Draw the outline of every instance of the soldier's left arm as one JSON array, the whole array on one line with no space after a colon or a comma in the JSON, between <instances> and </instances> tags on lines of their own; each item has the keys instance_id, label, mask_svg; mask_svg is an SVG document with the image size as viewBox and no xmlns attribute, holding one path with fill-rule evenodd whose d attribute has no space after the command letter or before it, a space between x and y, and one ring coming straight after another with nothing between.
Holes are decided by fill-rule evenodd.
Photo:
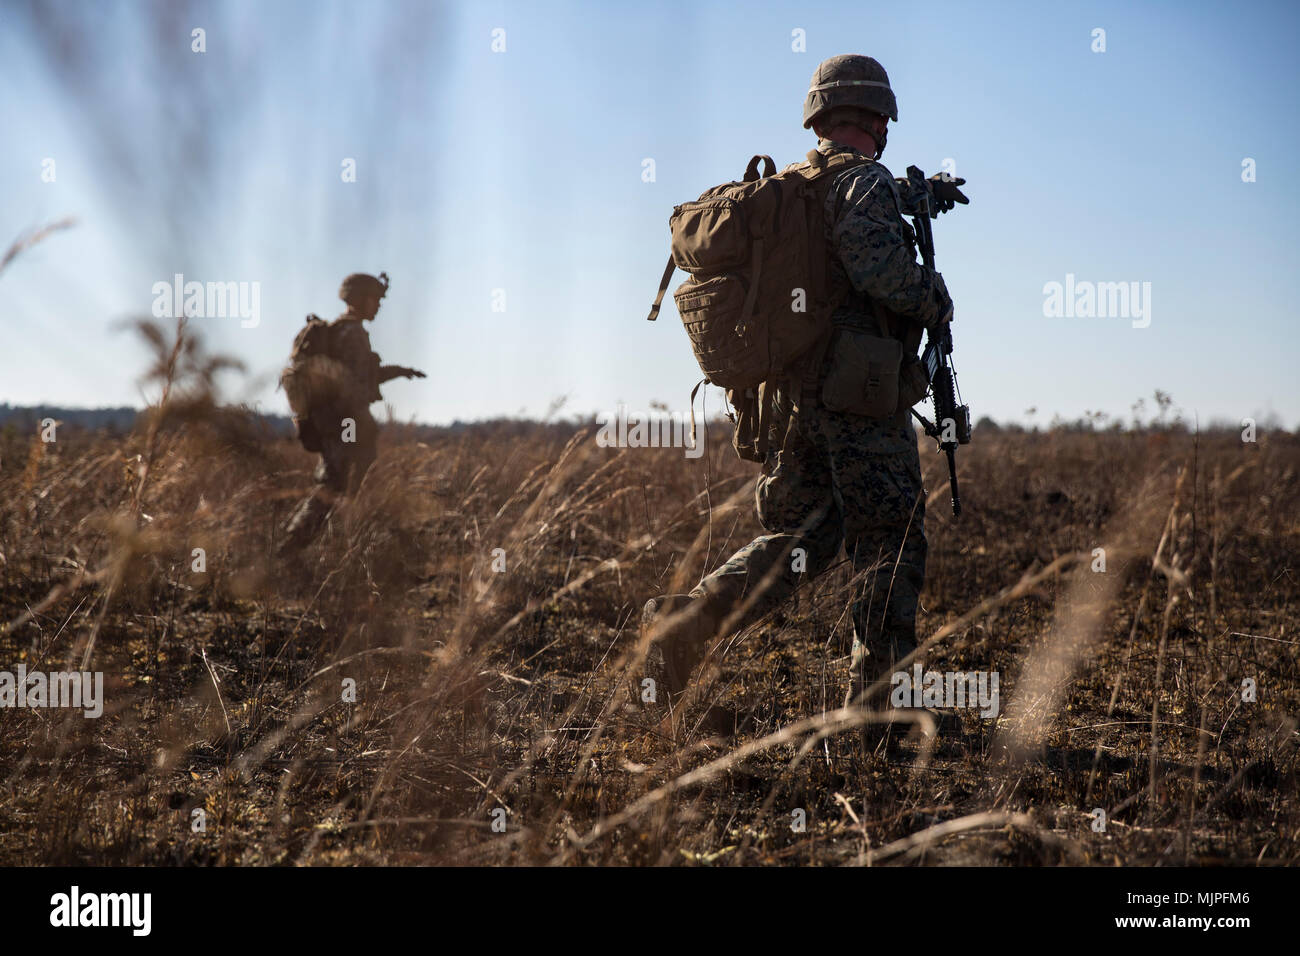
<instances>
[{"instance_id":1,"label":"soldier's left arm","mask_svg":"<svg viewBox=\"0 0 1300 956\"><path fill-rule=\"evenodd\" d=\"M406 377L424 377L423 373L407 367L395 365L380 365L378 371L378 382L382 384L397 378Z\"/></svg>"}]
</instances>

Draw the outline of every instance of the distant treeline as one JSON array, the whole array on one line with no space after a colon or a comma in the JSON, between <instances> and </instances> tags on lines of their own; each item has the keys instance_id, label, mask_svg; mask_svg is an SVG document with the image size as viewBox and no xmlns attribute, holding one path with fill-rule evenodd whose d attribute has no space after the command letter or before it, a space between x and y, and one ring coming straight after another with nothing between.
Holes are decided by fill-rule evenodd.
<instances>
[{"instance_id":1,"label":"distant treeline","mask_svg":"<svg viewBox=\"0 0 1300 956\"><path fill-rule=\"evenodd\" d=\"M13 406L7 403L0 403L0 428L21 431L36 431L44 419L52 419L64 427L117 434L126 434L134 429L141 410L126 406L93 409L43 405L31 406ZM274 433L293 434L292 420L287 416L255 413L250 411L253 416L268 425Z\"/></svg>"},{"instance_id":2,"label":"distant treeline","mask_svg":"<svg viewBox=\"0 0 1300 956\"><path fill-rule=\"evenodd\" d=\"M566 417L545 422L521 418L500 418L470 422L456 421L448 425L431 425L419 423L383 422L401 438L417 440L452 434L537 436L539 430L565 440L583 428L599 428L602 422L594 415ZM129 407L87 409L44 405L19 407L0 402L0 428L9 431L36 431L43 419L53 419L62 426L114 434L125 434L133 430L141 410ZM998 423L984 415L976 424L976 431L1034 432L1042 430L1085 431L1159 431L1192 432L1196 426L1180 415L1167 419L1163 417L1144 422L1136 418L1128 422L1095 414L1070 422L1057 417L1044 424ZM290 416L246 410L250 416L267 427L272 434L290 437L295 433ZM1235 422L1217 421L1200 422L1200 432L1236 431L1243 427ZM1268 431L1286 430L1275 414L1257 424ZM721 420L715 423L726 427L728 422Z\"/></svg>"},{"instance_id":3,"label":"distant treeline","mask_svg":"<svg viewBox=\"0 0 1300 956\"><path fill-rule=\"evenodd\" d=\"M130 407L117 407L92 409L45 405L21 406L0 403L0 432L37 432L43 420L52 419L62 428L100 432L112 435L126 435L134 429L142 410ZM446 426L397 421L389 422L381 418L381 422L392 432L395 439L418 441L448 435L513 435L521 438L537 437L540 431L560 440L565 440L584 427L595 427L595 421L567 420L544 422L527 419L502 418L471 422L456 421ZM273 434L291 438L295 433L292 418L285 415L261 413L245 406L244 411Z\"/></svg>"},{"instance_id":4,"label":"distant treeline","mask_svg":"<svg viewBox=\"0 0 1300 956\"><path fill-rule=\"evenodd\" d=\"M43 405L33 406L12 406L6 403L0 403L0 426L13 426L16 430L36 430L44 419L52 419L64 425L70 425L91 430L104 430L114 432L127 432L133 428L139 410L129 407L82 409Z\"/></svg>"}]
</instances>

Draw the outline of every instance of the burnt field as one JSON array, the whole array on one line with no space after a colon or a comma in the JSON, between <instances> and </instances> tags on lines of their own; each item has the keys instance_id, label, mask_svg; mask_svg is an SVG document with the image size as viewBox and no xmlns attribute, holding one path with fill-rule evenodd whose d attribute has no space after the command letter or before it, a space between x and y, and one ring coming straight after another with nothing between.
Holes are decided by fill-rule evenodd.
<instances>
[{"instance_id":1,"label":"burnt field","mask_svg":"<svg viewBox=\"0 0 1300 956\"><path fill-rule=\"evenodd\" d=\"M856 583L844 564L806 587L785 610L724 641L677 724L641 698L640 610L647 596L688 587L760 531L752 511L754 468L738 461L715 425L704 457L691 461L679 450L599 448L593 426L509 423L438 432L390 424L358 498L337 510L323 538L291 564L275 557L281 523L308 487L314 460L290 441L263 433L248 415L206 403L200 393L171 392L128 437L62 429L53 443L11 427L0 444L0 670L103 672L103 716L35 706L0 710L0 861L9 864L1093 864L1295 864L1300 848L1296 550L1300 550L1300 441L1284 432L1190 434L1177 430L1008 432L984 428L961 454L965 514L950 517L944 461L924 442L930 560L919 625L926 670L997 672L1000 713L957 712L934 737L882 723L891 688L879 685L864 709L840 711L851 635L845 611Z\"/></svg>"}]
</instances>

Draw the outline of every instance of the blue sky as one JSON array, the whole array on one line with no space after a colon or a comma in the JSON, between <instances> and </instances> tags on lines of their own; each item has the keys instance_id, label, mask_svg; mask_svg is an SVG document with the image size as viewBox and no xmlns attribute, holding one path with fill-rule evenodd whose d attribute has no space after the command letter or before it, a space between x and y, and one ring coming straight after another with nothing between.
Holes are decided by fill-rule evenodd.
<instances>
[{"instance_id":1,"label":"blue sky","mask_svg":"<svg viewBox=\"0 0 1300 956\"><path fill-rule=\"evenodd\" d=\"M951 158L973 202L935 223L938 262L956 302L954 333L962 389L976 416L1040 421L1098 410L1127 417L1134 401L1160 388L1201 422L1277 415L1288 428L1300 423L1297 312L1297 47L1300 7L1286 3L927 4L914 8L861 3L368 3L81 4L12 4L0 12L0 106L7 148L0 152L0 245L39 223L73 215L80 224L22 255L0 278L0 402L81 405L138 404L143 352L114 322L150 310L153 284L182 272L188 280L260 282L261 324L243 329L236 317L197 320L210 345L244 359L251 375L228 384L230 396L286 412L274 380L305 313L338 314L337 284L348 271L388 271L393 285L371 335L384 360L424 368L430 378L384 387L397 417L431 422L544 412L564 395L566 412L599 414L661 400L680 412L699 374L671 304L655 325L644 318L665 261L671 207L739 174L753 152L795 162L814 144L801 125L802 98L818 61L841 52L869 53L886 65L900 105L883 160L898 176L913 162L930 173ZM1151 321L1044 316L1044 284L1075 281L1151 283ZM207 53L191 53L191 28L206 29ZM357 183L339 177L344 158L357 160ZM43 159L56 160L57 181L41 182ZM1242 159L1255 160L1257 182L1242 182ZM1094 28L1105 29L1106 52L1092 52ZM491 51L495 28L505 29L505 52ZM804 30L807 51L792 51L792 31ZM505 290L506 311L493 312L493 289ZM655 181L642 181L643 159L655 160Z\"/></svg>"}]
</instances>

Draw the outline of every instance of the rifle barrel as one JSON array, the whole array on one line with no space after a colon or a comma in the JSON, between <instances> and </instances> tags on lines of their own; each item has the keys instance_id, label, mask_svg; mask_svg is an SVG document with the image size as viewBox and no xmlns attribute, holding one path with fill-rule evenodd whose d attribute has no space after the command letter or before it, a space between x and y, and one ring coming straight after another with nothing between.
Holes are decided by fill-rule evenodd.
<instances>
[{"instance_id":1,"label":"rifle barrel","mask_svg":"<svg viewBox=\"0 0 1300 956\"><path fill-rule=\"evenodd\" d=\"M954 518L960 517L962 509L955 460L955 450L951 445L946 448L949 470L951 501Z\"/></svg>"}]
</instances>

